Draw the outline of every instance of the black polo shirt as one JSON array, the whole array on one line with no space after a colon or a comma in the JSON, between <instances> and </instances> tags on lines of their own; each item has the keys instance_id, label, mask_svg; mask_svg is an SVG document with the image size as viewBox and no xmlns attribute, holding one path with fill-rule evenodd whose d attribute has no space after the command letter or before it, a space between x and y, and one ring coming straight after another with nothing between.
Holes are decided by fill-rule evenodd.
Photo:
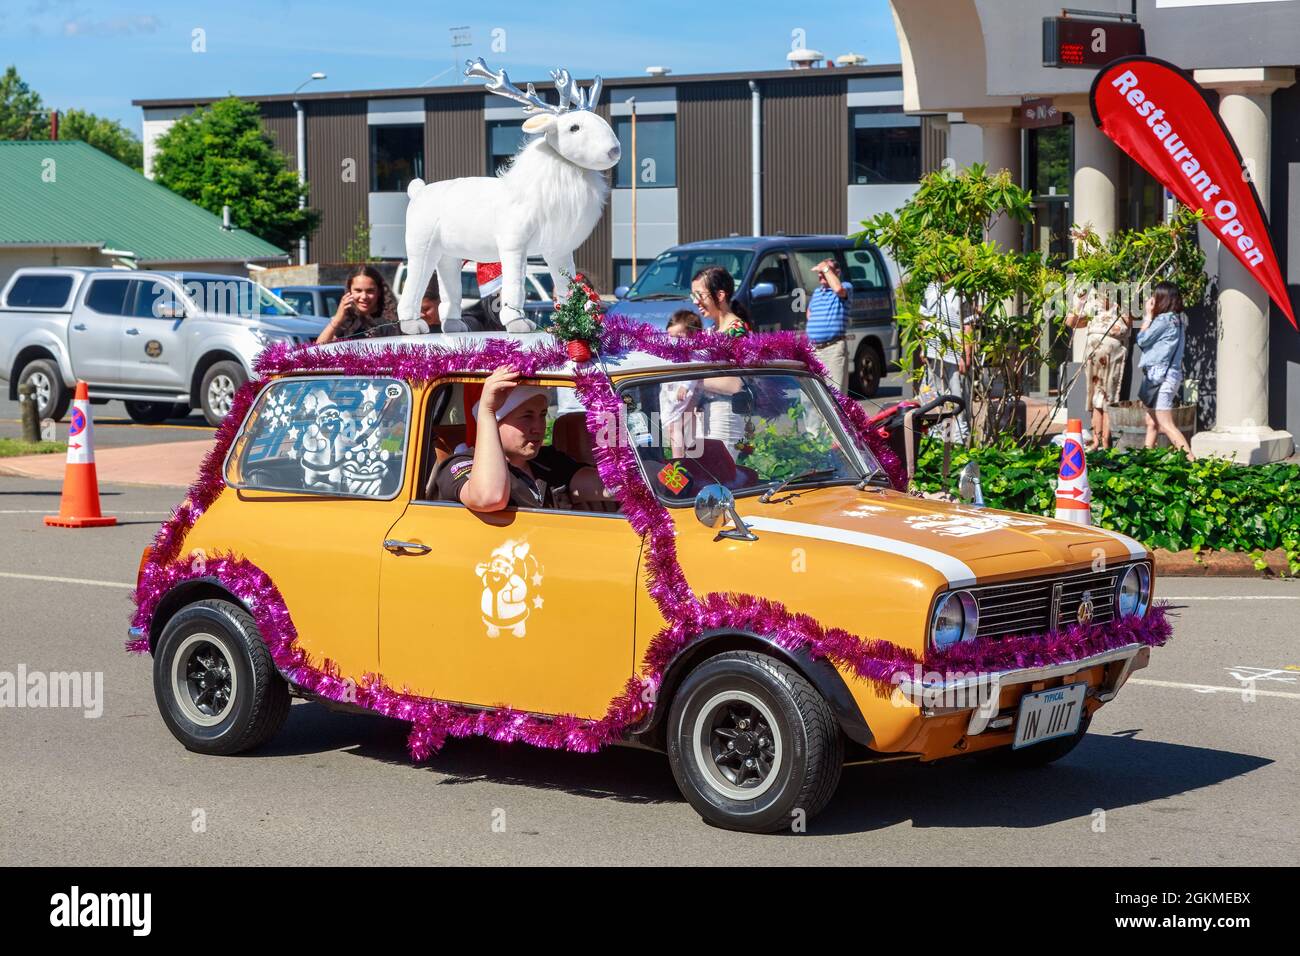
<instances>
[{"instance_id":1,"label":"black polo shirt","mask_svg":"<svg viewBox=\"0 0 1300 956\"><path fill-rule=\"evenodd\" d=\"M576 471L586 466L549 445L544 445L529 463L533 476L508 463L511 490L509 508L555 508L554 491L567 488ZM446 460L439 471L435 484L438 500L460 502L460 490L469 479L472 470L473 453L454 455Z\"/></svg>"}]
</instances>

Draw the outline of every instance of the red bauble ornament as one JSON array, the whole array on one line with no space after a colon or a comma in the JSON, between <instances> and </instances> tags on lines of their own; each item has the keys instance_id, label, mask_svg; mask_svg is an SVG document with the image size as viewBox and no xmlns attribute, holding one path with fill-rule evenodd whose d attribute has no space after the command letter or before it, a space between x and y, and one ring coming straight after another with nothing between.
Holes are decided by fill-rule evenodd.
<instances>
[{"instance_id":1,"label":"red bauble ornament","mask_svg":"<svg viewBox=\"0 0 1300 956\"><path fill-rule=\"evenodd\" d=\"M570 359L576 363L583 363L589 361L592 357L591 351L587 343L577 339L566 342L566 350Z\"/></svg>"}]
</instances>

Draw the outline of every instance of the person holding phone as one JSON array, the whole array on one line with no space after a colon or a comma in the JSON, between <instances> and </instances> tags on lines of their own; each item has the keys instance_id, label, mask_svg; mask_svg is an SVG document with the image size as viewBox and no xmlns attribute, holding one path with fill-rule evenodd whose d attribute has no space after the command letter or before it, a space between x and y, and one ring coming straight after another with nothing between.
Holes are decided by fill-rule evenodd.
<instances>
[{"instance_id":1,"label":"person holding phone","mask_svg":"<svg viewBox=\"0 0 1300 956\"><path fill-rule=\"evenodd\" d=\"M1172 411L1183 381L1182 364L1186 341L1187 317L1183 312L1183 301L1178 287L1173 282L1163 281L1156 285L1145 306L1144 319L1136 335L1136 343L1142 350L1139 366L1145 375L1138 395L1147 409L1147 425L1144 446L1153 449L1160 433L1166 435L1172 445L1183 451L1190 460L1196 460L1187 441L1175 424Z\"/></svg>"},{"instance_id":2,"label":"person holding phone","mask_svg":"<svg viewBox=\"0 0 1300 956\"><path fill-rule=\"evenodd\" d=\"M372 265L360 265L353 269L345 281L345 292L331 321L319 335L316 344L326 344L334 341L384 335L400 334L400 325L396 312L396 298L389 289L381 274Z\"/></svg>"}]
</instances>

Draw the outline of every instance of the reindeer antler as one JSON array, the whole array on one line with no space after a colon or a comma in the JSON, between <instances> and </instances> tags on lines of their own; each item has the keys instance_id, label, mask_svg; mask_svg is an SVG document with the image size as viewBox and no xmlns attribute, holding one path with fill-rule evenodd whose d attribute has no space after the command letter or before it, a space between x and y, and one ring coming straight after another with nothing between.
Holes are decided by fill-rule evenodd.
<instances>
[{"instance_id":1,"label":"reindeer antler","mask_svg":"<svg viewBox=\"0 0 1300 956\"><path fill-rule=\"evenodd\" d=\"M559 106L549 104L536 92L532 85L528 84L527 92L520 90L511 83L505 70L493 71L488 68L484 60L480 57L471 61L466 61L465 77L481 77L488 80L486 88L495 93L522 104L528 112L547 112L558 114L564 112L565 106L562 98Z\"/></svg>"},{"instance_id":2,"label":"reindeer antler","mask_svg":"<svg viewBox=\"0 0 1300 956\"><path fill-rule=\"evenodd\" d=\"M593 110L599 98L603 81L597 75L587 90L582 90L566 69L550 71L558 92L558 105L549 104L536 91L532 83L526 84L526 91L522 91L510 83L507 73L504 69L495 72L489 69L482 57L472 60L466 60L466 77L480 77L488 80L486 89L522 104L530 112L543 111L558 114L565 112L571 104L579 110Z\"/></svg>"}]
</instances>

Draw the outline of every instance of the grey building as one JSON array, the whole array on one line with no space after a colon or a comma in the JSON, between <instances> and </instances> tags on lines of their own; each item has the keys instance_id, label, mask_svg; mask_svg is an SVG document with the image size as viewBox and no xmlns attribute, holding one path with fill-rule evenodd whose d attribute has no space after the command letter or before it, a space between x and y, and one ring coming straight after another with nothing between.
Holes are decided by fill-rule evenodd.
<instances>
[{"instance_id":1,"label":"grey building","mask_svg":"<svg viewBox=\"0 0 1300 956\"><path fill-rule=\"evenodd\" d=\"M576 256L577 263L605 292L631 279L633 258L642 265L673 244L736 234L771 233L845 233L876 212L895 209L913 192L922 173L937 168L947 154L947 115L907 115L903 110L903 79L899 65L786 69L763 72L607 78L597 112L612 124L624 147L624 159L612 173L612 194L603 218ZM309 261L339 261L359 222L369 223L371 254L386 259L404 258L405 185L415 176L426 181L491 174L519 148L524 110L472 83L450 87L248 96L260 106L267 130L292 163L297 163L297 101L303 106L310 204L322 212L321 226L309 242ZM134 100L142 109L146 176L150 173L156 139L179 117L212 99ZM631 155L632 109L638 126L636 168ZM633 176L636 180L635 250L632 222ZM552 84L538 84L538 89L554 97Z\"/></svg>"}]
</instances>

